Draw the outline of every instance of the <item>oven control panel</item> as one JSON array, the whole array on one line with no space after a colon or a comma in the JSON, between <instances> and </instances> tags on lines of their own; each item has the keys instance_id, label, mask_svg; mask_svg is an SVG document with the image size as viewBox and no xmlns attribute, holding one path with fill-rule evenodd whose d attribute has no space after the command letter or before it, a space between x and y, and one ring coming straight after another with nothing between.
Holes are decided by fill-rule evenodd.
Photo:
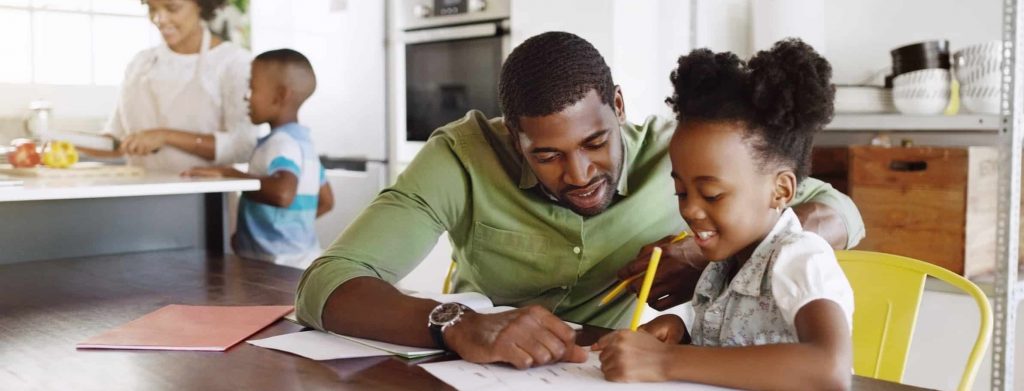
<instances>
[{"instance_id":1,"label":"oven control panel","mask_svg":"<svg viewBox=\"0 0 1024 391\"><path fill-rule=\"evenodd\" d=\"M478 21L507 19L509 15L509 0L401 0L402 9L400 23L404 30L446 25L454 25L474 22Z\"/></svg>"}]
</instances>

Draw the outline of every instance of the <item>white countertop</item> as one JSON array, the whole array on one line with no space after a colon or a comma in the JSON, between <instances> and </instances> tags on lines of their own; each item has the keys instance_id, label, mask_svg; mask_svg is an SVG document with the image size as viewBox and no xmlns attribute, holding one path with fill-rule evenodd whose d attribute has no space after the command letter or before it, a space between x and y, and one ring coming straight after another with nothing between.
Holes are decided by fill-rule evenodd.
<instances>
[{"instance_id":1,"label":"white countertop","mask_svg":"<svg viewBox=\"0 0 1024 391\"><path fill-rule=\"evenodd\" d=\"M22 180L24 184L12 186L0 186L0 201L29 201L75 199L121 197L163 195L225 192L259 190L260 182L255 179L210 179L184 178L174 175L154 174L131 177L105 177L38 179L0 176L4 179Z\"/></svg>"}]
</instances>

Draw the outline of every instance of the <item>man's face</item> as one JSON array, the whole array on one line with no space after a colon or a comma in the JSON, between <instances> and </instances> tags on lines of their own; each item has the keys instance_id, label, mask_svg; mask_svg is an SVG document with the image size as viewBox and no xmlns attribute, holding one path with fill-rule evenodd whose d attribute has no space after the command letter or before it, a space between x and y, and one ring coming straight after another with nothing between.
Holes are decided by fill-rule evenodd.
<instances>
[{"instance_id":1,"label":"man's face","mask_svg":"<svg viewBox=\"0 0 1024 391\"><path fill-rule=\"evenodd\" d=\"M592 90L581 100L557 113L539 117L519 117L519 129L513 131L515 142L541 184L551 194L557 197L558 203L583 216L597 215L609 207L616 191L622 167L622 143L620 127L625 121L621 92L616 88L615 101L610 105L602 102L597 92Z\"/></svg>"}]
</instances>

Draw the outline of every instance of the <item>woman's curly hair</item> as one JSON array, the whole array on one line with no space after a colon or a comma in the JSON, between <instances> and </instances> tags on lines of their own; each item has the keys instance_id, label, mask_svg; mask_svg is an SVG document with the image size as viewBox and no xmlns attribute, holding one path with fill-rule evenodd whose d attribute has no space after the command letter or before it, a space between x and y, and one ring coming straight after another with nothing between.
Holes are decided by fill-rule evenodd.
<instances>
[{"instance_id":1,"label":"woman's curly hair","mask_svg":"<svg viewBox=\"0 0 1024 391\"><path fill-rule=\"evenodd\" d=\"M199 6L200 10L200 15L201 19L208 21L212 20L216 14L216 11L224 6L227 2L227 0L191 0ZM141 4L147 4L147 0L141 0Z\"/></svg>"},{"instance_id":2,"label":"woman's curly hair","mask_svg":"<svg viewBox=\"0 0 1024 391\"><path fill-rule=\"evenodd\" d=\"M666 99L680 121L738 121L745 125L748 137L761 163L774 163L793 168L798 180L806 178L810 170L810 154L815 133L831 121L833 114L834 88L831 82L832 69L829 63L808 45L798 39L788 39L777 42L770 50L759 52L746 64L731 52L715 53L707 49L697 49L679 58L675 69L670 76L674 89L673 95Z\"/></svg>"}]
</instances>

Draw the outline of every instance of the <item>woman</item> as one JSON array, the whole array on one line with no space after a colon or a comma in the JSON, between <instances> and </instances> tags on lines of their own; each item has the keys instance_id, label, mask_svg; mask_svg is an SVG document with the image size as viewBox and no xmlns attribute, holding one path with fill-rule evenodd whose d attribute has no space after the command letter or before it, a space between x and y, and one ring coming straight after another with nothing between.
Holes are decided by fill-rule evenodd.
<instances>
[{"instance_id":1,"label":"woman","mask_svg":"<svg viewBox=\"0 0 1024 391\"><path fill-rule=\"evenodd\" d=\"M212 36L206 23L226 0L142 0L148 6L150 19L159 30L165 44L144 50L135 56L127 68L117 106L107 126L107 132L121 141L119 152L127 155L130 164L144 167L148 170L179 173L197 166L220 165L246 161L256 144L257 130L248 118L246 98L251 57L249 52L237 45Z\"/></svg>"}]
</instances>

